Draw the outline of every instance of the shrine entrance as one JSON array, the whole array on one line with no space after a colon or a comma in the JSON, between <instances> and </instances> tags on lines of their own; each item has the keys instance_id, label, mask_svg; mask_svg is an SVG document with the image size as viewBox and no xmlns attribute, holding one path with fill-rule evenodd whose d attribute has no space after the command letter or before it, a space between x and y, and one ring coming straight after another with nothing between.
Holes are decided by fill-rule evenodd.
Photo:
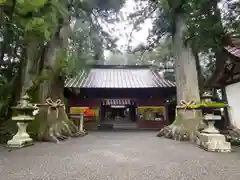
<instances>
[{"instance_id":1,"label":"shrine entrance","mask_svg":"<svg viewBox=\"0 0 240 180\"><path fill-rule=\"evenodd\" d=\"M137 128L137 124L136 105L134 101L129 99L104 99L102 102L101 106L101 110L100 125L101 126L112 128L130 128L134 127Z\"/></svg>"},{"instance_id":2,"label":"shrine entrance","mask_svg":"<svg viewBox=\"0 0 240 180\"><path fill-rule=\"evenodd\" d=\"M131 66L126 65L122 66L102 65L94 65L89 70L80 72L79 75L73 78L69 79L65 86L65 96L68 100L68 113L70 117L79 113L86 109L90 109L93 113L87 113L88 116L84 116L84 126L86 130L97 129L101 127L115 128L122 127L126 129L134 128L139 129L151 129L158 130L169 124L168 123L168 103L165 101L176 95L176 90L175 83L163 78L164 77L159 76L159 69L155 67L135 65Z\"/></svg>"}]
</instances>

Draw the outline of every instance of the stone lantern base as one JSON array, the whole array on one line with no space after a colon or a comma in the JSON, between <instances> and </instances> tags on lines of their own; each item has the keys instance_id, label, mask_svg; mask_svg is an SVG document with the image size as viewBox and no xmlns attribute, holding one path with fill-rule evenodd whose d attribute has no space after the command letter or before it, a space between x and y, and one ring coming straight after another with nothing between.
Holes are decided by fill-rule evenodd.
<instances>
[{"instance_id":1,"label":"stone lantern base","mask_svg":"<svg viewBox=\"0 0 240 180\"><path fill-rule=\"evenodd\" d=\"M231 144L228 142L226 142L225 136L221 134L216 134L200 133L198 139L199 137L197 144L201 147L207 151L214 152L231 152Z\"/></svg>"},{"instance_id":2,"label":"stone lantern base","mask_svg":"<svg viewBox=\"0 0 240 180\"><path fill-rule=\"evenodd\" d=\"M228 142L226 142L226 139L224 135L220 134L219 130L216 129L214 125L215 121L221 120L221 116L219 116L211 114L208 114L204 116L204 118L208 123L208 127L198 134L198 139L197 144L201 147L207 151L216 152L231 152L231 144Z\"/></svg>"},{"instance_id":3,"label":"stone lantern base","mask_svg":"<svg viewBox=\"0 0 240 180\"><path fill-rule=\"evenodd\" d=\"M22 148L24 147L33 145L33 140L31 138L21 139L13 138L13 139L8 141L7 143L7 147L10 148Z\"/></svg>"},{"instance_id":4,"label":"stone lantern base","mask_svg":"<svg viewBox=\"0 0 240 180\"><path fill-rule=\"evenodd\" d=\"M27 123L23 123L24 122L20 123L17 123L18 129L18 131L16 135L14 135L12 139L7 142L7 147L12 148L20 148L28 146L33 145L33 141L30 137L26 131Z\"/></svg>"}]
</instances>

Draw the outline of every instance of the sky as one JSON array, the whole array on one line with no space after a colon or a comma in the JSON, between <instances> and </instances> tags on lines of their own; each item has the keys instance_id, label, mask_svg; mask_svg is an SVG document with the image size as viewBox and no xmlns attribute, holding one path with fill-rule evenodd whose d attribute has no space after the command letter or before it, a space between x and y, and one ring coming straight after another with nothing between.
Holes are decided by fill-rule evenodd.
<instances>
[{"instance_id":1,"label":"sky","mask_svg":"<svg viewBox=\"0 0 240 180\"><path fill-rule=\"evenodd\" d=\"M117 30L120 30L115 32L118 37L120 37L118 42L117 43L118 46L120 47L124 46L129 43L129 37L131 34L132 33L132 43L130 43L130 46L134 46L134 47L141 43L143 43L145 42L147 38L149 33L148 33L152 26L152 22L150 19L146 19L144 23L141 26L141 30L137 32L133 30L133 25L127 20L127 16L134 12L135 12L136 4L134 1L135 0L127 0L124 6L123 7L120 11L120 16L122 17L122 21L118 23L115 24L115 28L119 29Z\"/></svg>"},{"instance_id":2,"label":"sky","mask_svg":"<svg viewBox=\"0 0 240 180\"><path fill-rule=\"evenodd\" d=\"M140 44L146 42L149 32L152 26L152 22L150 19L146 19L144 23L141 26L140 30L137 32L138 31L133 31L133 24L131 24L127 18L130 14L136 11L136 3L132 0L126 0L125 4L122 8L119 13L120 18L120 22L112 23L114 24L110 24L107 26L114 28L114 31L111 32L111 34L119 39L116 44L117 44L118 49L122 51L123 52L127 50L127 46L135 47ZM132 40L130 43L129 41L130 35ZM104 53L108 54L108 50Z\"/></svg>"}]
</instances>

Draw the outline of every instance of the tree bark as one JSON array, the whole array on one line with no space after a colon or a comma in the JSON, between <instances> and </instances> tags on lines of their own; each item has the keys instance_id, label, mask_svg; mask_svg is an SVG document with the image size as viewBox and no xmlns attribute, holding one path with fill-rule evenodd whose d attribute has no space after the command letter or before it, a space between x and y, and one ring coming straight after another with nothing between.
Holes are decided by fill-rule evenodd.
<instances>
[{"instance_id":1,"label":"tree bark","mask_svg":"<svg viewBox=\"0 0 240 180\"><path fill-rule=\"evenodd\" d=\"M183 13L179 11L176 11L175 16L175 32L173 35L173 42L175 54L176 55L175 62L175 76L177 91L177 104L180 105L180 103L183 99L186 102L193 101L198 102L200 101L198 81L197 71L196 66L196 62L191 48L189 44L184 41L184 34L186 30L186 24ZM200 127L200 125L203 125L201 116L201 112L194 110L193 111L189 110L183 111L185 110L176 110L176 116L175 120L171 125L164 128L159 132L157 136L163 136L174 139L179 140L194 140L196 136L196 132Z\"/></svg>"},{"instance_id":2,"label":"tree bark","mask_svg":"<svg viewBox=\"0 0 240 180\"><path fill-rule=\"evenodd\" d=\"M204 91L204 87L205 79L202 73L201 64L200 66L200 61L198 53L195 49L193 49L193 53L196 63L196 67L198 79L198 84L200 93Z\"/></svg>"},{"instance_id":3,"label":"tree bark","mask_svg":"<svg viewBox=\"0 0 240 180\"><path fill-rule=\"evenodd\" d=\"M39 52L39 45L37 41L32 39L27 41L26 42L26 59L23 59L23 65L21 66L22 70L22 83L21 96L25 94L33 87L34 79L38 74L37 72L39 71L39 65L37 62L37 60Z\"/></svg>"},{"instance_id":4,"label":"tree bark","mask_svg":"<svg viewBox=\"0 0 240 180\"><path fill-rule=\"evenodd\" d=\"M63 90L64 90L64 78L60 76L61 68L61 58L65 58L63 55L66 50L67 46L69 31L69 24L63 23L62 27L52 40L48 43L47 47L44 52L43 57L43 67L40 73L40 76L44 76L48 78L40 82L38 93L39 96L38 99L40 103L40 111L37 117L36 116L36 121L32 123L30 127L34 132L36 139L43 141L52 141L57 143L61 140L66 139L70 137L75 137L86 134L83 132L79 132L78 129L73 122L69 120L65 110ZM60 105L56 107L52 104L45 105L48 98L55 102L60 99Z\"/></svg>"}]
</instances>

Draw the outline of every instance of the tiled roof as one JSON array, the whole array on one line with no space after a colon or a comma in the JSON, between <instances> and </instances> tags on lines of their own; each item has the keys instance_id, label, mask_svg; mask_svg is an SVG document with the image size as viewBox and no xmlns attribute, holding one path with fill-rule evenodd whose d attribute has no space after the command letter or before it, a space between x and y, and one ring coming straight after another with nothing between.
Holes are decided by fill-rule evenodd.
<instances>
[{"instance_id":1,"label":"tiled roof","mask_svg":"<svg viewBox=\"0 0 240 180\"><path fill-rule=\"evenodd\" d=\"M112 68L102 66L101 68L92 68L88 71L82 70L76 77L67 79L65 82L65 87L78 88L157 88L175 87L175 83L165 79L160 76L157 71L147 67L141 68L135 67L123 68L125 67L116 68L112 67Z\"/></svg>"},{"instance_id":2,"label":"tiled roof","mask_svg":"<svg viewBox=\"0 0 240 180\"><path fill-rule=\"evenodd\" d=\"M129 105L133 104L130 99L106 99L104 100L103 100L102 104L105 105Z\"/></svg>"},{"instance_id":3,"label":"tiled roof","mask_svg":"<svg viewBox=\"0 0 240 180\"><path fill-rule=\"evenodd\" d=\"M239 47L233 46L228 46L224 48L229 52L229 53L238 58L240 58L240 45Z\"/></svg>"}]
</instances>

